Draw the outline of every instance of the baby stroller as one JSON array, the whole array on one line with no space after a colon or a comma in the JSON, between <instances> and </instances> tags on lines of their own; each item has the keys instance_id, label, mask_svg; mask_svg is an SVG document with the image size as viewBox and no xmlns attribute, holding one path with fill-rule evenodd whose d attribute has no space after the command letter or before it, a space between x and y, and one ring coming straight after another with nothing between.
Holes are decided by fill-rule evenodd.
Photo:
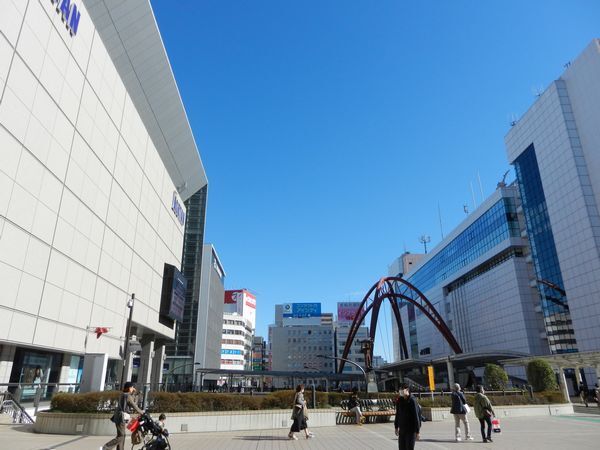
<instances>
[{"instance_id":1,"label":"baby stroller","mask_svg":"<svg viewBox=\"0 0 600 450\"><path fill-rule=\"evenodd\" d=\"M147 411L136 420L137 424L133 425L130 429L132 432L132 450L136 444L142 444L141 450L172 450L168 438L169 434L167 430L162 428L158 423L154 421Z\"/></svg>"}]
</instances>

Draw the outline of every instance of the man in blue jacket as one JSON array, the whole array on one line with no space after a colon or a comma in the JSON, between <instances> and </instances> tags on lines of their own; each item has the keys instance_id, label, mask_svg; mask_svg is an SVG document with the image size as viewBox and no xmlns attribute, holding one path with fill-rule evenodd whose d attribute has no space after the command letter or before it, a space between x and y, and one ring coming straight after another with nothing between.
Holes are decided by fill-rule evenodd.
<instances>
[{"instance_id":1,"label":"man in blue jacket","mask_svg":"<svg viewBox=\"0 0 600 450\"><path fill-rule=\"evenodd\" d=\"M416 440L419 440L419 435L421 423L419 409L416 399L410 393L408 384L404 383L400 385L400 396L396 404L395 428L395 432L398 437L399 450L414 450Z\"/></svg>"}]
</instances>

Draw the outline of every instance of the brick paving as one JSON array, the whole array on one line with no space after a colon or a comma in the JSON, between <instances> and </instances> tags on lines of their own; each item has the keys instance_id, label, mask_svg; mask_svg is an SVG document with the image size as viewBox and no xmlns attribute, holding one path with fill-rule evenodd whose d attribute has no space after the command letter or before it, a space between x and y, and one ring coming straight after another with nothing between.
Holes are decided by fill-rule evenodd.
<instances>
[{"instance_id":1,"label":"brick paving","mask_svg":"<svg viewBox=\"0 0 600 450\"><path fill-rule=\"evenodd\" d=\"M600 416L592 414L576 414L568 416L518 418L502 419L502 433L494 435L494 444L483 444L479 436L478 424L471 423L476 441L455 443L453 439L453 422L425 422L422 431L422 441L417 443L416 449L458 449L462 446L481 449L578 449L600 449ZM308 440L299 435L299 441L287 440L285 429L219 433L203 433L175 434L171 436L171 447L176 450L217 449L237 450L280 449L341 450L354 449L393 449L398 447L394 435L393 424L371 424L360 427L353 425L344 425L314 429L315 438ZM31 433L31 426L15 426L0 420L0 450L50 450L98 449L110 437L94 436L72 436L39 434ZM129 437L127 447L130 448Z\"/></svg>"}]
</instances>

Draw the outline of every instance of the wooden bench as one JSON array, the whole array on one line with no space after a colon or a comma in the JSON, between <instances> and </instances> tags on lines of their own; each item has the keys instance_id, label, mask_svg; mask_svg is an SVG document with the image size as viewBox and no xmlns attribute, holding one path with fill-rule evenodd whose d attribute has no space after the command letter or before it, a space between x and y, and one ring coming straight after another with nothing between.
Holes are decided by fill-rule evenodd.
<instances>
[{"instance_id":1,"label":"wooden bench","mask_svg":"<svg viewBox=\"0 0 600 450\"><path fill-rule=\"evenodd\" d=\"M385 398L381 399L359 399L359 406L365 419L365 423L388 422L392 416L395 416L395 405L393 400L389 398ZM338 411L336 418L336 424L355 424L356 422L354 413L348 410L348 406L349 400L344 400L339 403L343 411Z\"/></svg>"}]
</instances>

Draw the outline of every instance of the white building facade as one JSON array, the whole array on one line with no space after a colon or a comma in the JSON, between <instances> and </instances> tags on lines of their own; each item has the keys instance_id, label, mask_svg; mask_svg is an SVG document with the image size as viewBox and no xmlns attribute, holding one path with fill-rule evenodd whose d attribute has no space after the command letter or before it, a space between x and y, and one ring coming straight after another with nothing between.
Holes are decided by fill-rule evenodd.
<instances>
[{"instance_id":1,"label":"white building facade","mask_svg":"<svg viewBox=\"0 0 600 450\"><path fill-rule=\"evenodd\" d=\"M232 370L252 370L252 351L254 338L256 318L256 297L246 289L232 290L225 291L224 300L223 329L221 348L221 368Z\"/></svg>"},{"instance_id":2,"label":"white building facade","mask_svg":"<svg viewBox=\"0 0 600 450\"><path fill-rule=\"evenodd\" d=\"M515 166L517 179L523 200L523 212L527 220L527 234L532 246L537 279L558 286L558 290L538 282L539 296L544 316L544 333L552 353L567 353L577 351L599 351L600 345L600 195L600 39L594 39L586 48L544 92L511 129L505 139L509 162Z\"/></svg>"},{"instance_id":3,"label":"white building facade","mask_svg":"<svg viewBox=\"0 0 600 450\"><path fill-rule=\"evenodd\" d=\"M27 383L39 367L44 374L42 382L76 383L80 380L84 353L102 354L107 383L116 381L128 310L126 301L134 294L132 333L142 345L142 360L136 375L139 382L161 381L163 346L153 344L173 338L172 322L159 320L164 264L180 267L185 216L184 200L207 183L204 171L149 1L72 1L69 8L61 10L59 2L10 0L3 2L0 14L0 283L4 288L0 300L0 382ZM88 332L100 326L109 330L98 339ZM132 378L130 357L125 377Z\"/></svg>"}]
</instances>

